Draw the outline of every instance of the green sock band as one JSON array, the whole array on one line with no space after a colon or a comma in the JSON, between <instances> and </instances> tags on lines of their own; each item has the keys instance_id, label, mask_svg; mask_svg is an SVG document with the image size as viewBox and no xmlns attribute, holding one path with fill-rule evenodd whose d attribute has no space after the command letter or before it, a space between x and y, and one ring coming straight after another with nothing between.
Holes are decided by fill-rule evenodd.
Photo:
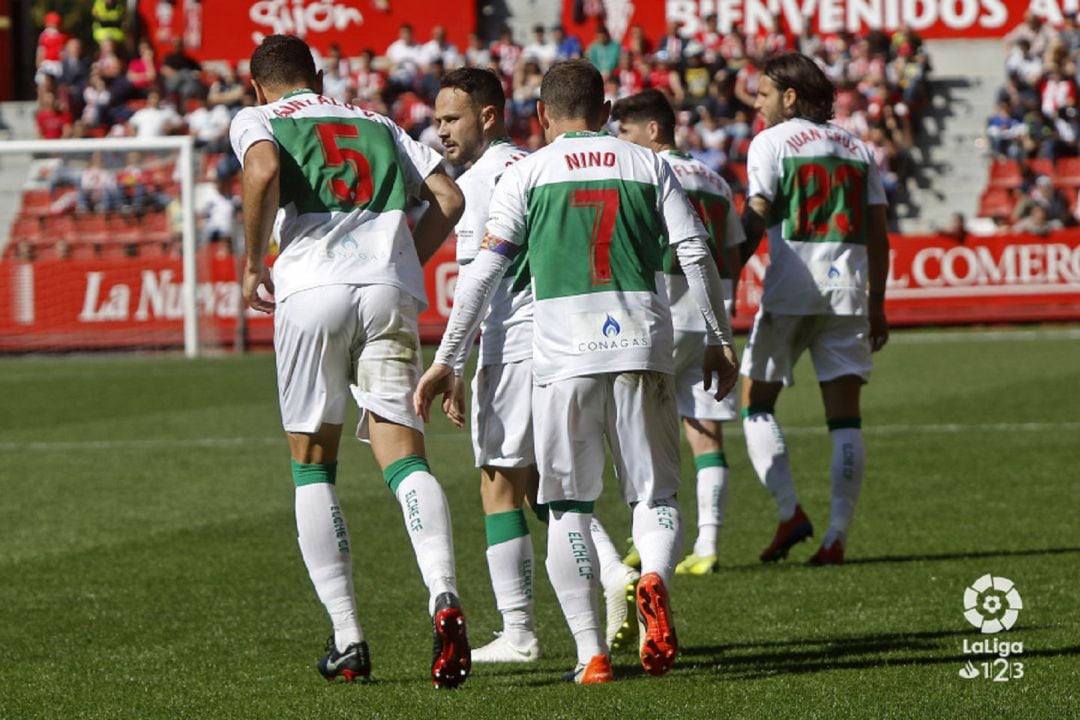
<instances>
[{"instance_id":1,"label":"green sock band","mask_svg":"<svg viewBox=\"0 0 1080 720\"><path fill-rule=\"evenodd\" d=\"M694 461L696 470L700 471L707 468L714 467L718 467L727 468L728 466L725 455L723 451L714 451L695 456Z\"/></svg>"},{"instance_id":2,"label":"green sock band","mask_svg":"<svg viewBox=\"0 0 1080 720\"><path fill-rule=\"evenodd\" d=\"M775 415L775 408L772 406L757 406L751 405L742 409L740 414L742 419L746 419L751 416L757 414L766 414Z\"/></svg>"},{"instance_id":3,"label":"green sock band","mask_svg":"<svg viewBox=\"0 0 1080 720\"><path fill-rule=\"evenodd\" d=\"M838 418L826 421L830 432L835 430L844 429L861 429L861 417L856 416L852 417Z\"/></svg>"},{"instance_id":4,"label":"green sock band","mask_svg":"<svg viewBox=\"0 0 1080 720\"><path fill-rule=\"evenodd\" d=\"M335 485L336 477L337 461L329 464L302 463L291 459L292 476L296 487L321 483Z\"/></svg>"},{"instance_id":5,"label":"green sock band","mask_svg":"<svg viewBox=\"0 0 1080 720\"><path fill-rule=\"evenodd\" d=\"M431 473L428 461L422 456L414 454L403 457L386 467L383 473L385 481L391 491L396 494L397 488L404 479L415 472L421 471Z\"/></svg>"},{"instance_id":6,"label":"green sock band","mask_svg":"<svg viewBox=\"0 0 1080 720\"><path fill-rule=\"evenodd\" d=\"M533 511L538 520L545 525L549 523L549 517L550 513L548 504L544 503L538 503L532 506Z\"/></svg>"},{"instance_id":7,"label":"green sock band","mask_svg":"<svg viewBox=\"0 0 1080 720\"><path fill-rule=\"evenodd\" d=\"M485 515L485 524L487 543L489 547L521 537L527 537L529 533L524 511L520 508L509 511Z\"/></svg>"},{"instance_id":8,"label":"green sock band","mask_svg":"<svg viewBox=\"0 0 1080 720\"><path fill-rule=\"evenodd\" d=\"M550 510L556 512L572 512L584 514L594 512L594 501L582 501L560 500L558 501L552 501L548 503Z\"/></svg>"}]
</instances>

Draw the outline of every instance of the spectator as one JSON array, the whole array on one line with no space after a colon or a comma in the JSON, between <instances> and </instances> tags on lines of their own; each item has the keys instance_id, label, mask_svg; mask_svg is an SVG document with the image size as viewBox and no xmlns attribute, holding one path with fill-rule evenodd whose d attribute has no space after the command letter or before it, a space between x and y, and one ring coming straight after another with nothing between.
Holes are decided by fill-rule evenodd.
<instances>
[{"instance_id":1,"label":"spectator","mask_svg":"<svg viewBox=\"0 0 1080 720\"><path fill-rule=\"evenodd\" d=\"M512 30L508 27L504 27L500 34L499 40L491 45L492 59L498 63L499 74L506 78L512 78L516 68L522 56L522 48L514 42Z\"/></svg>"},{"instance_id":2,"label":"spectator","mask_svg":"<svg viewBox=\"0 0 1080 720\"><path fill-rule=\"evenodd\" d=\"M1047 235L1051 232L1063 229L1066 225L1059 219L1052 217L1048 208L1040 204L1034 204L1029 209L1026 215L1012 226L1012 231L1018 233L1028 233L1041 236Z\"/></svg>"},{"instance_id":3,"label":"spectator","mask_svg":"<svg viewBox=\"0 0 1080 720\"><path fill-rule=\"evenodd\" d=\"M189 99L197 97L205 91L200 78L201 66L197 60L187 53L182 37L178 37L174 40L173 51L165 56L162 60L160 71L163 78L163 86L164 92L177 107L184 107Z\"/></svg>"},{"instance_id":4,"label":"spectator","mask_svg":"<svg viewBox=\"0 0 1080 720\"><path fill-rule=\"evenodd\" d=\"M119 192L122 208L131 210L137 213L142 213L148 210L165 207L169 201L169 197L163 193L156 193L154 187L150 173L145 169L142 154L136 150L127 153L125 166L116 173L116 184Z\"/></svg>"},{"instance_id":5,"label":"spectator","mask_svg":"<svg viewBox=\"0 0 1080 720\"><path fill-rule=\"evenodd\" d=\"M470 32L468 36L465 60L467 66L483 68L488 66L492 60L491 52L476 32Z\"/></svg>"},{"instance_id":6,"label":"spectator","mask_svg":"<svg viewBox=\"0 0 1080 720\"><path fill-rule=\"evenodd\" d=\"M139 40L137 57L131 60L127 69L127 79L132 89L132 97L145 98L150 88L156 83L158 75L157 63L153 47L147 39Z\"/></svg>"},{"instance_id":7,"label":"spectator","mask_svg":"<svg viewBox=\"0 0 1080 720\"><path fill-rule=\"evenodd\" d=\"M1018 159L1020 152L1020 146L1017 142L1019 134L1026 131L1026 126L1022 125L1013 115L1012 108L1008 102L998 102L995 112L987 122L987 134L994 157Z\"/></svg>"},{"instance_id":8,"label":"spectator","mask_svg":"<svg viewBox=\"0 0 1080 720\"><path fill-rule=\"evenodd\" d=\"M91 10L92 22L92 36L94 41L100 45L105 40L109 40L121 46L125 41L124 22L126 5L118 0L94 0Z\"/></svg>"},{"instance_id":9,"label":"spectator","mask_svg":"<svg viewBox=\"0 0 1080 720\"><path fill-rule=\"evenodd\" d=\"M619 64L613 76L618 86L617 98L627 97L643 90L645 86L645 78L640 70L631 53L624 50L620 57Z\"/></svg>"},{"instance_id":10,"label":"spectator","mask_svg":"<svg viewBox=\"0 0 1080 720\"><path fill-rule=\"evenodd\" d=\"M1032 86L1037 85L1042 75L1043 69L1043 62L1041 56L1033 51L1029 40L1021 38L1009 52L1006 58L1005 65L1006 72L1010 75L1015 75L1023 82Z\"/></svg>"},{"instance_id":11,"label":"spectator","mask_svg":"<svg viewBox=\"0 0 1080 720\"><path fill-rule=\"evenodd\" d=\"M584 53L589 57L589 62L607 79L610 75L619 65L619 56L622 50L618 43L611 39L611 34L605 25L596 28L596 37L589 46L589 50Z\"/></svg>"},{"instance_id":12,"label":"spectator","mask_svg":"<svg viewBox=\"0 0 1080 720\"><path fill-rule=\"evenodd\" d=\"M546 72L549 67L558 59L558 48L555 43L545 39L545 27L537 23L532 30L532 41L523 48L523 56L527 59L531 58L536 61L542 71Z\"/></svg>"},{"instance_id":13,"label":"spectator","mask_svg":"<svg viewBox=\"0 0 1080 720\"><path fill-rule=\"evenodd\" d=\"M36 81L40 87L47 75L55 80L61 77L63 71L62 56L68 37L60 28L61 22L61 16L55 12L50 12L45 15L45 26L38 39L36 54L36 63L37 73L35 77Z\"/></svg>"},{"instance_id":14,"label":"spectator","mask_svg":"<svg viewBox=\"0 0 1080 720\"><path fill-rule=\"evenodd\" d=\"M703 49L703 56L705 64L712 65L722 58L721 50L724 38L718 27L718 20L715 14L710 13L704 19L703 27L695 34L694 38Z\"/></svg>"},{"instance_id":15,"label":"spectator","mask_svg":"<svg viewBox=\"0 0 1080 720\"><path fill-rule=\"evenodd\" d=\"M348 63L341 58L340 49L335 42L330 48L328 55L323 64L323 81L322 94L343 103L347 102L354 94L348 69Z\"/></svg>"},{"instance_id":16,"label":"spectator","mask_svg":"<svg viewBox=\"0 0 1080 720\"><path fill-rule=\"evenodd\" d=\"M657 45L657 56L663 55L663 57L670 60L675 66L681 67L683 62L683 58L686 42L682 34L683 23L677 20L673 20L668 23L667 33L661 37Z\"/></svg>"},{"instance_id":17,"label":"spectator","mask_svg":"<svg viewBox=\"0 0 1080 720\"><path fill-rule=\"evenodd\" d=\"M1080 25L1078 25L1077 12L1068 12L1064 18L1064 23L1062 27L1058 32L1058 36L1065 49L1068 56L1074 58L1080 53Z\"/></svg>"},{"instance_id":18,"label":"spectator","mask_svg":"<svg viewBox=\"0 0 1080 720\"><path fill-rule=\"evenodd\" d=\"M66 104L54 92L43 92L39 101L39 108L35 116L38 134L41 139L55 139L68 138L72 135L73 125L72 117Z\"/></svg>"},{"instance_id":19,"label":"spectator","mask_svg":"<svg viewBox=\"0 0 1080 720\"><path fill-rule=\"evenodd\" d=\"M1011 46L1016 45L1023 41L1027 43L1031 52L1038 57L1046 50L1049 42L1057 35L1053 28L1035 13L1029 10L1025 15L1022 23L1007 34L1004 39L1007 45Z\"/></svg>"},{"instance_id":20,"label":"spectator","mask_svg":"<svg viewBox=\"0 0 1080 720\"><path fill-rule=\"evenodd\" d=\"M90 81L83 91L84 108L81 115L82 131L78 134L83 135L86 130L101 128L107 129L112 123L110 108L112 103L111 93L104 79L97 69L91 71Z\"/></svg>"},{"instance_id":21,"label":"spectator","mask_svg":"<svg viewBox=\"0 0 1080 720\"><path fill-rule=\"evenodd\" d=\"M387 84L385 76L374 65L374 52L370 49L365 49L358 58L357 68L352 77L352 85L356 94L354 101L358 106L385 114L385 108L382 101L382 94Z\"/></svg>"},{"instance_id":22,"label":"spectator","mask_svg":"<svg viewBox=\"0 0 1080 720\"><path fill-rule=\"evenodd\" d=\"M237 79L236 66L230 62L219 67L209 88L207 97L210 105L224 105L233 116L242 106L246 87Z\"/></svg>"},{"instance_id":23,"label":"spectator","mask_svg":"<svg viewBox=\"0 0 1080 720\"><path fill-rule=\"evenodd\" d=\"M196 108L186 114L184 119L190 135L195 136L195 147L211 153L223 153L230 150L229 131L231 116L227 108L223 105L216 105L211 107L206 97L200 97Z\"/></svg>"},{"instance_id":24,"label":"spectator","mask_svg":"<svg viewBox=\"0 0 1080 720\"><path fill-rule=\"evenodd\" d=\"M388 46L384 55L390 63L389 78L390 84L397 93L412 89L415 76L423 62L423 55L421 46L414 41L412 25L405 23L400 26L398 39Z\"/></svg>"},{"instance_id":25,"label":"spectator","mask_svg":"<svg viewBox=\"0 0 1080 720\"><path fill-rule=\"evenodd\" d=\"M443 61L441 57L436 57L431 63L426 66L426 70L421 76L417 84L418 93L423 100L432 106L440 88L440 84L445 73L445 69Z\"/></svg>"},{"instance_id":26,"label":"spectator","mask_svg":"<svg viewBox=\"0 0 1080 720\"><path fill-rule=\"evenodd\" d=\"M514 77L514 86L512 96L512 102L515 114L525 116L534 115L536 111L536 103L540 96L540 89L544 74L538 62L534 59L526 58L519 68Z\"/></svg>"},{"instance_id":27,"label":"spectator","mask_svg":"<svg viewBox=\"0 0 1080 720\"><path fill-rule=\"evenodd\" d=\"M566 35L564 28L560 25L555 25L552 30L552 38L557 48L557 60L564 60L573 59L582 57L583 49L580 41L575 35Z\"/></svg>"},{"instance_id":28,"label":"spectator","mask_svg":"<svg viewBox=\"0 0 1080 720\"><path fill-rule=\"evenodd\" d=\"M68 39L61 57L61 73L56 83L62 87L67 88L72 96L80 97L90 78L91 62L83 53L82 41L77 36Z\"/></svg>"},{"instance_id":29,"label":"spectator","mask_svg":"<svg viewBox=\"0 0 1080 720\"><path fill-rule=\"evenodd\" d=\"M457 46L447 40L445 29L442 25L437 25L432 28L430 40L421 47L423 65L430 66L437 60L441 60L444 72L461 66L462 58Z\"/></svg>"},{"instance_id":30,"label":"spectator","mask_svg":"<svg viewBox=\"0 0 1080 720\"><path fill-rule=\"evenodd\" d=\"M202 232L202 241L215 248L215 255L220 257L233 254L233 243L236 230L236 216L238 209L238 199L232 195L228 182L219 179L207 195L199 213L203 221Z\"/></svg>"},{"instance_id":31,"label":"spectator","mask_svg":"<svg viewBox=\"0 0 1080 720\"><path fill-rule=\"evenodd\" d=\"M127 122L127 134L140 138L151 138L165 136L179 129L182 124L182 119L173 108L162 104L161 93L156 89L151 89L147 97L147 106L135 112Z\"/></svg>"},{"instance_id":32,"label":"spectator","mask_svg":"<svg viewBox=\"0 0 1080 720\"><path fill-rule=\"evenodd\" d=\"M624 51L629 53L632 59L642 58L651 55L653 51L652 45L645 33L644 28L640 25L633 25L623 40L622 47Z\"/></svg>"},{"instance_id":33,"label":"spectator","mask_svg":"<svg viewBox=\"0 0 1080 720\"><path fill-rule=\"evenodd\" d=\"M735 79L734 92L735 98L749 111L753 111L760 72L758 66L761 60L755 57L750 59L736 74Z\"/></svg>"},{"instance_id":34,"label":"spectator","mask_svg":"<svg viewBox=\"0 0 1080 720\"><path fill-rule=\"evenodd\" d=\"M683 81L685 93L684 105L695 107L704 103L708 95L712 76L710 69L705 63L704 58L705 49L701 43L696 40L688 43L686 50L686 66L683 72Z\"/></svg>"},{"instance_id":35,"label":"spectator","mask_svg":"<svg viewBox=\"0 0 1080 720\"><path fill-rule=\"evenodd\" d=\"M101 153L96 151L91 157L89 164L81 173L78 191L77 210L81 213L93 212L106 213L120 210L122 203L122 196L117 186L116 173L105 167Z\"/></svg>"}]
</instances>

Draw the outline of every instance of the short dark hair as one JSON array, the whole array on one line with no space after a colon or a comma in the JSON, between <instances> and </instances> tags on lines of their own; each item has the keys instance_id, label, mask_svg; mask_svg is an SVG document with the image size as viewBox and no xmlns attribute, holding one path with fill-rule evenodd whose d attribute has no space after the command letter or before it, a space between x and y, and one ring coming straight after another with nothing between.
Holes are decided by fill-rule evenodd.
<instances>
[{"instance_id":1,"label":"short dark hair","mask_svg":"<svg viewBox=\"0 0 1080 720\"><path fill-rule=\"evenodd\" d=\"M561 62L552 66L542 80L540 98L550 115L557 118L581 118L591 121L599 116L605 102L604 81L598 69L585 59L575 59Z\"/></svg>"},{"instance_id":2,"label":"short dark hair","mask_svg":"<svg viewBox=\"0 0 1080 720\"><path fill-rule=\"evenodd\" d=\"M498 113L503 113L505 105L505 95L501 81L495 73L487 69L468 67L461 67L450 72L441 79L440 89L450 88L459 90L469 95L473 102L482 107L489 105L493 105Z\"/></svg>"},{"instance_id":3,"label":"short dark hair","mask_svg":"<svg viewBox=\"0 0 1080 720\"><path fill-rule=\"evenodd\" d=\"M317 74L313 58L309 47L303 40L295 36L277 34L266 37L253 53L250 62L250 73L252 78L261 85L271 87L283 87L302 84L308 87L314 87Z\"/></svg>"},{"instance_id":4,"label":"short dark hair","mask_svg":"<svg viewBox=\"0 0 1080 720\"><path fill-rule=\"evenodd\" d=\"M662 92L654 88L650 88L619 100L613 106L611 115L612 119L617 121L644 122L655 121L659 128L661 142L673 143L676 121L674 110L667 98Z\"/></svg>"},{"instance_id":5,"label":"short dark hair","mask_svg":"<svg viewBox=\"0 0 1080 720\"><path fill-rule=\"evenodd\" d=\"M835 86L816 63L809 56L793 52L780 55L768 61L764 68L764 74L770 78L781 93L790 88L796 91L795 116L820 124L828 122L833 116L836 91Z\"/></svg>"}]
</instances>

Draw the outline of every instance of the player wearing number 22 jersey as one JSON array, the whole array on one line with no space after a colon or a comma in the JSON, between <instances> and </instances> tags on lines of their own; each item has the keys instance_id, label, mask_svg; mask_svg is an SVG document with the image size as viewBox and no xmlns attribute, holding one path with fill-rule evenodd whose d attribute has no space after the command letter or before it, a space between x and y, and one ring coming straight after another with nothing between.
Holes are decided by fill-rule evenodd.
<instances>
[{"instance_id":1,"label":"player wearing number 22 jersey","mask_svg":"<svg viewBox=\"0 0 1080 720\"><path fill-rule=\"evenodd\" d=\"M416 315L425 302L421 264L445 238L464 207L460 191L442 170L439 155L412 140L387 118L323 97L309 47L296 36L271 35L253 52L250 72L260 105L240 111L230 129L233 148L244 167L243 188L246 258L242 287L249 306L275 315L274 340L281 416L291 449L298 542L310 579L334 626L326 654L316 666L325 679L365 677L372 671L368 647L356 612L349 533L336 492L337 454L348 403L354 399L360 410L359 438L369 440L386 482L401 506L408 534L428 592L435 639L431 676L436 687L453 687L463 682L470 668L470 653L457 591L449 513L445 497L424 456L423 427L411 401L421 367ZM280 212L280 250L270 283L264 258L275 218ZM407 226L404 210L410 196L429 202L413 233ZM260 284L274 293L272 300L258 294Z\"/></svg>"},{"instance_id":2,"label":"player wearing number 22 jersey","mask_svg":"<svg viewBox=\"0 0 1080 720\"><path fill-rule=\"evenodd\" d=\"M877 167L868 148L850 133L829 123L836 90L812 60L795 52L769 60L759 85L755 104L767 127L753 139L748 154L748 203L742 219L751 248L767 227L770 263L764 278L764 293L744 357L743 413L748 452L757 473L777 502L781 522L771 544L760 554L763 562L782 559L792 545L812 535L812 525L797 501L784 439L773 410L782 386L792 384L792 369L800 354L809 349L821 390L834 451L832 463L832 509L829 529L811 564L842 564L846 539L865 470L865 452L861 435L860 388L871 377L871 354L888 340L883 298L888 264L885 197Z\"/></svg>"},{"instance_id":3,"label":"player wearing number 22 jersey","mask_svg":"<svg viewBox=\"0 0 1080 720\"><path fill-rule=\"evenodd\" d=\"M678 486L678 432L673 379L671 318L662 275L666 245L675 245L709 332L708 373L718 372L721 394L733 385L735 363L719 277L704 239L708 235L668 166L652 152L596 131L608 116L600 74L586 61L570 61L554 66L543 79L538 113L549 145L506 169L492 197L484 242L459 292L445 337L418 390L418 401L426 404L446 376L472 321L480 314L512 259L527 250L533 297L534 440L540 479L539 500L550 505L547 570L576 643L578 665L569 677L582 683L611 680L608 648L599 624L594 591L600 566L589 529L594 503L601 492L606 440L610 447L624 497L633 507L633 536L642 558L642 575L636 591L642 633L640 655L644 670L657 676L670 670L678 648L666 592L681 546L681 519L675 496Z\"/></svg>"}]
</instances>

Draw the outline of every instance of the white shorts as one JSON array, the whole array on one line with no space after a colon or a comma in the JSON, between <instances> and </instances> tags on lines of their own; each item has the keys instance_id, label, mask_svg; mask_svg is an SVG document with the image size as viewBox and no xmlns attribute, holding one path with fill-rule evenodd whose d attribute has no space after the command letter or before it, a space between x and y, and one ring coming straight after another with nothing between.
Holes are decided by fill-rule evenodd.
<instances>
[{"instance_id":1,"label":"white shorts","mask_svg":"<svg viewBox=\"0 0 1080 720\"><path fill-rule=\"evenodd\" d=\"M417 330L417 301L405 291L389 285L330 285L294 293L276 305L274 341L282 422L286 432L313 433L323 424L344 424L350 393L361 410L356 436L366 441L369 411L391 421L423 432L423 423L413 410L412 397L421 373L420 345Z\"/></svg>"},{"instance_id":2,"label":"white shorts","mask_svg":"<svg viewBox=\"0 0 1080 720\"><path fill-rule=\"evenodd\" d=\"M782 382L787 386L793 385L793 367L805 349L809 349L818 381L825 382L853 374L869 382L872 369L871 351L868 338L869 322L866 316L813 315L801 316L775 314L759 310L742 358L741 373L754 380L769 382Z\"/></svg>"},{"instance_id":3,"label":"white shorts","mask_svg":"<svg viewBox=\"0 0 1080 720\"><path fill-rule=\"evenodd\" d=\"M472 381L472 438L476 467L521 468L536 464L533 446L532 408L533 379L531 358L516 362L483 366L478 369Z\"/></svg>"},{"instance_id":4,"label":"white shorts","mask_svg":"<svg viewBox=\"0 0 1080 720\"><path fill-rule=\"evenodd\" d=\"M582 376L533 387L533 416L537 463L540 475L539 503L561 500L595 501L601 494L605 461L604 438L608 442L624 499L629 503L654 501L674 496L679 486L679 433L672 376L660 372L642 371Z\"/></svg>"},{"instance_id":5,"label":"white shorts","mask_svg":"<svg viewBox=\"0 0 1080 720\"><path fill-rule=\"evenodd\" d=\"M716 400L713 393L704 389L703 365L706 343L706 336L704 332L676 330L674 336L674 356L676 405L680 417L700 420L723 421L735 420L738 416L736 392L734 388L721 402Z\"/></svg>"}]
</instances>

